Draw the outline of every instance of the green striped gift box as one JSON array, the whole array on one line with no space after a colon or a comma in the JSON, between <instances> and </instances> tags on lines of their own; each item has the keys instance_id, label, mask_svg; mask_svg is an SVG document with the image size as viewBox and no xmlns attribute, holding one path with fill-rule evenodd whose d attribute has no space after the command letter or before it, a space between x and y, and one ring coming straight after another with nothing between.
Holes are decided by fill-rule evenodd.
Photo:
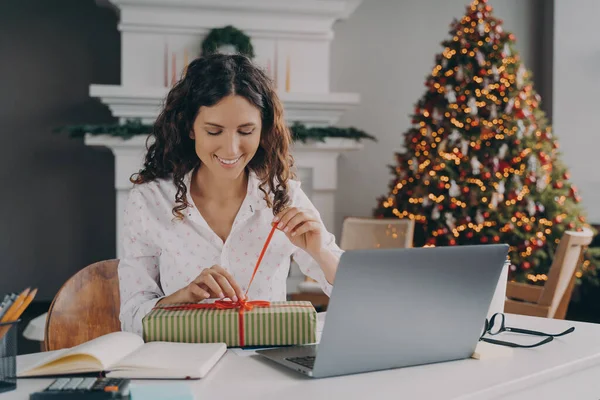
<instances>
[{"instance_id":1,"label":"green striped gift box","mask_svg":"<svg viewBox=\"0 0 600 400\"><path fill-rule=\"evenodd\" d=\"M239 309L209 309L167 310L158 308L154 309L143 318L143 337L145 342L158 341L194 343L226 343L228 347L259 346L272 346L316 343L316 336L317 314L311 302L303 301L292 301L290 302L271 302L269 307L255 307L249 311L245 311L240 315Z\"/></svg>"}]
</instances>

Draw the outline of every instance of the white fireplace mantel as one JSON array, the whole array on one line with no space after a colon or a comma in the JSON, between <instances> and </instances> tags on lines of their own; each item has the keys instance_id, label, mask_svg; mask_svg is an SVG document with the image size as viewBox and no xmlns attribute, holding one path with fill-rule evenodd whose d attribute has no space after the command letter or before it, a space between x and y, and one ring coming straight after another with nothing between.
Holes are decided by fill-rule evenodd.
<instances>
[{"instance_id":1,"label":"white fireplace mantel","mask_svg":"<svg viewBox=\"0 0 600 400\"><path fill-rule=\"evenodd\" d=\"M327 126L336 124L341 116L348 110L358 104L360 99L358 94L352 93L308 93L285 92L278 94L284 106L287 123L300 122L308 126ZM121 123L129 119L139 118L144 123L149 124L153 123L168 92L168 88L160 87L128 87L113 85L90 85L90 96L100 98L102 102L108 106L114 116L119 118Z\"/></svg>"}]
</instances>

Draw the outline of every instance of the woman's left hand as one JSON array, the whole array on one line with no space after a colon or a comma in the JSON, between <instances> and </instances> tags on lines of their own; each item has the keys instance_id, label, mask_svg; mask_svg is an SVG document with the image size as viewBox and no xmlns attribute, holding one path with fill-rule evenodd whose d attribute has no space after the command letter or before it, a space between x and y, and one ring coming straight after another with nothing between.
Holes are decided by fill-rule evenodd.
<instances>
[{"instance_id":1,"label":"woman's left hand","mask_svg":"<svg viewBox=\"0 0 600 400\"><path fill-rule=\"evenodd\" d=\"M278 228L284 232L292 244L304 250L313 256L319 254L322 248L322 240L324 227L315 213L311 210L293 207L284 210L277 215L273 222L278 224Z\"/></svg>"}]
</instances>

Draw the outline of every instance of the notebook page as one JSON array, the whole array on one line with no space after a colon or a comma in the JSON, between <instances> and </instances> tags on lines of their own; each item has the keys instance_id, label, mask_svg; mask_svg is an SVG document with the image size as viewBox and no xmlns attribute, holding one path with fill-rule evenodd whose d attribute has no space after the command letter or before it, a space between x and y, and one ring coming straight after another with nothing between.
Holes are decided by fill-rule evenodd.
<instances>
[{"instance_id":1,"label":"notebook page","mask_svg":"<svg viewBox=\"0 0 600 400\"><path fill-rule=\"evenodd\" d=\"M223 355L227 349L225 343L182 343L160 342L149 342L135 351L113 366L110 371L121 370L158 370L167 371L172 370L190 376L201 377L205 375ZM165 376L170 375L165 372Z\"/></svg>"}]
</instances>

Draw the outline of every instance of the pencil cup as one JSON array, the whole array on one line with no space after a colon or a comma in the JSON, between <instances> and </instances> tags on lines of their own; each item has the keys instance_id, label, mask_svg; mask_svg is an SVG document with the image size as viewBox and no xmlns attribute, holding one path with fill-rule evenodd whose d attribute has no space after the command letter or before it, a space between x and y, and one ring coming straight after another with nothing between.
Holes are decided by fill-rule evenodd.
<instances>
[{"instance_id":1,"label":"pencil cup","mask_svg":"<svg viewBox=\"0 0 600 400\"><path fill-rule=\"evenodd\" d=\"M0 323L0 393L15 390L17 385L16 376L17 337L17 329L19 320L10 322Z\"/></svg>"}]
</instances>

